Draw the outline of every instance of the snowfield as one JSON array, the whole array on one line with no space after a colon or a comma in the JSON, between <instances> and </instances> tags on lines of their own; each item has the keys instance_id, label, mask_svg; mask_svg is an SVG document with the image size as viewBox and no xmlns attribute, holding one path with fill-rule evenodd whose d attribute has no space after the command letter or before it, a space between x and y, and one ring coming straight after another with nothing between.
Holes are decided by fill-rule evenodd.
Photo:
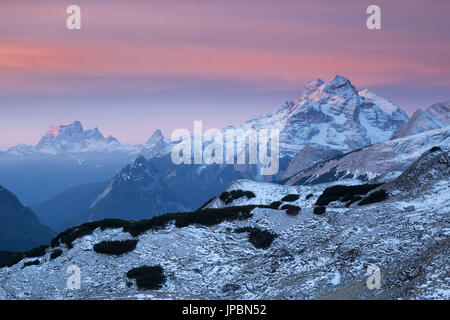
<instances>
[{"instance_id":1,"label":"snowfield","mask_svg":"<svg viewBox=\"0 0 450 320\"><path fill-rule=\"evenodd\" d=\"M96 253L92 248L99 241L133 239L131 235L121 229L95 230L92 234L74 241L72 250L61 245L64 254L53 260L49 259L50 249L40 260L39 265L22 268L24 263L35 259L27 259L13 266L0 269L0 299L317 299L450 299L449 210L450 204L448 154L441 151L424 155L412 165L421 166L409 171L416 173L421 169L425 178L421 180L422 172L418 177L419 185L406 186L395 194L396 180L384 184L391 194L387 201L364 206L353 205L348 208L338 201L330 204L323 215L313 215L314 202L325 188L334 184L296 187L242 180L234 182L226 191L237 190L252 191L256 197L249 199L243 197L233 201L232 205L263 204L279 200L288 194L300 194L299 200L291 203L301 207L300 214L290 217L284 211L265 208L253 208L251 219L225 222L211 226L192 225L180 228L171 223L164 230L146 232L135 238L139 240L135 250L117 257ZM127 270L144 265L161 265L168 280L160 290L141 291L126 276ZM245 226L256 227L274 232L278 235L268 249L257 249L248 240L247 233L235 233L234 229ZM380 266L382 287L371 291L366 287L368 265ZM73 264L81 269L81 290L68 289L66 283L69 276L66 271ZM427 175L425 163L439 163L439 170ZM210 203L210 207L221 207L219 197ZM312 198L304 200L312 192Z\"/></svg>"}]
</instances>

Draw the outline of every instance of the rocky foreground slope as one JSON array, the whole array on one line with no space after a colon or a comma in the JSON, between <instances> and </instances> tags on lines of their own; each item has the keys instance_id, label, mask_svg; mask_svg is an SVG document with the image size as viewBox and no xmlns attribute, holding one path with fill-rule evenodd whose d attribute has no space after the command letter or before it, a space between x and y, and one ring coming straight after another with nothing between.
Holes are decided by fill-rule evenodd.
<instances>
[{"instance_id":1,"label":"rocky foreground slope","mask_svg":"<svg viewBox=\"0 0 450 320\"><path fill-rule=\"evenodd\" d=\"M339 187L343 195L335 201L324 192L331 184L308 186L290 186L244 180L236 181L222 194L194 213L169 215L138 223L131 223L117 220L79 227L60 235L52 241L52 246L31 257L20 257L0 270L0 299L224 299L332 299L336 298L369 299L450 299L449 157L448 149L434 148L423 155L400 177L383 185L370 186L370 191L362 191L365 187ZM381 269L381 289L370 290L366 287L367 269L371 265ZM80 289L67 288L68 268L72 266L80 268ZM99 242L133 240L111 247ZM406 189L403 182L412 172L415 178ZM361 182L347 179L338 183L352 185ZM316 210L316 203L324 206L325 213ZM147 278L140 278L139 272L148 272ZM154 267L145 269L129 270L143 266ZM429 163L437 164L431 173Z\"/></svg>"}]
</instances>

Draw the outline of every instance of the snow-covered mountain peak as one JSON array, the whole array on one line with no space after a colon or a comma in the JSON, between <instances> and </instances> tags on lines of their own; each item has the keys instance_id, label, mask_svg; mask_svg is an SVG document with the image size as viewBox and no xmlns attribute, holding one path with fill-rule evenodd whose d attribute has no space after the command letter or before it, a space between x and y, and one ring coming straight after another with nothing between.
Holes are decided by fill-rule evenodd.
<instances>
[{"instance_id":1,"label":"snow-covered mountain peak","mask_svg":"<svg viewBox=\"0 0 450 320\"><path fill-rule=\"evenodd\" d=\"M60 128L61 127L57 125L53 125L49 127L45 135L47 137L53 136L55 137L59 134Z\"/></svg>"},{"instance_id":2,"label":"snow-covered mountain peak","mask_svg":"<svg viewBox=\"0 0 450 320\"><path fill-rule=\"evenodd\" d=\"M366 90L360 95L354 86L347 78L338 75L326 82L319 79L309 82L294 102L288 102L273 113L253 118L240 127L246 129L280 129L280 156L292 157L309 144L314 144L341 152L347 152L389 139L394 131L408 121L408 117L405 112L388 101Z\"/></svg>"},{"instance_id":3,"label":"snow-covered mountain peak","mask_svg":"<svg viewBox=\"0 0 450 320\"><path fill-rule=\"evenodd\" d=\"M147 141L145 144L148 145L153 145L159 142L164 140L164 135L163 137L162 133L160 129L157 129Z\"/></svg>"},{"instance_id":4,"label":"snow-covered mountain peak","mask_svg":"<svg viewBox=\"0 0 450 320\"><path fill-rule=\"evenodd\" d=\"M20 145L10 148L6 153L7 155L18 156L39 154L56 155L63 155L80 153L117 152L135 155L142 149L138 146L123 145L114 137L110 135L106 139L98 128L85 130L80 121L76 121L67 125L53 125L48 128L44 136L40 139L39 143L33 146L27 145Z\"/></svg>"},{"instance_id":5,"label":"snow-covered mountain peak","mask_svg":"<svg viewBox=\"0 0 450 320\"><path fill-rule=\"evenodd\" d=\"M297 105L301 106L308 102L314 101L315 102L323 102L330 99L343 101L351 98L356 99L358 98L358 94L355 88L348 79L342 76L337 75L330 80L326 82L320 79L315 80L310 82L305 86L303 90L299 95L296 101Z\"/></svg>"},{"instance_id":6,"label":"snow-covered mountain peak","mask_svg":"<svg viewBox=\"0 0 450 320\"><path fill-rule=\"evenodd\" d=\"M355 88L351 83L349 79L339 75L336 75L334 78L323 84L322 91L329 94L341 97L347 99L358 95L358 94Z\"/></svg>"},{"instance_id":7,"label":"snow-covered mountain peak","mask_svg":"<svg viewBox=\"0 0 450 320\"><path fill-rule=\"evenodd\" d=\"M119 142L113 137L105 138L101 132L97 128L86 130L85 131L80 121L76 121L67 125L55 125L50 127L40 141L34 148L38 152L55 154L61 152L77 152L86 151L89 149L96 149L101 145L102 151L106 145L119 145Z\"/></svg>"},{"instance_id":8,"label":"snow-covered mountain peak","mask_svg":"<svg viewBox=\"0 0 450 320\"><path fill-rule=\"evenodd\" d=\"M320 79L315 80L311 81L304 87L304 88L300 95L298 100L316 91L322 86L324 85L324 81Z\"/></svg>"},{"instance_id":9,"label":"snow-covered mountain peak","mask_svg":"<svg viewBox=\"0 0 450 320\"><path fill-rule=\"evenodd\" d=\"M391 136L391 140L412 135L423 132L442 128L446 127L450 125L450 120L445 122L446 116L448 120L449 115L445 108L450 109L450 107L443 104L434 104L425 111L418 109L409 120L409 121L396 130Z\"/></svg>"},{"instance_id":10,"label":"snow-covered mountain peak","mask_svg":"<svg viewBox=\"0 0 450 320\"><path fill-rule=\"evenodd\" d=\"M399 112L405 113L399 107L388 100L381 97L376 94L368 89L365 89L359 92L359 96L364 97L366 101L371 102L376 105L381 109L387 114L389 115L393 115L395 113L401 111Z\"/></svg>"},{"instance_id":11,"label":"snow-covered mountain peak","mask_svg":"<svg viewBox=\"0 0 450 320\"><path fill-rule=\"evenodd\" d=\"M434 104L428 108L425 111L436 119L449 123L450 123L450 100L443 102Z\"/></svg>"}]
</instances>

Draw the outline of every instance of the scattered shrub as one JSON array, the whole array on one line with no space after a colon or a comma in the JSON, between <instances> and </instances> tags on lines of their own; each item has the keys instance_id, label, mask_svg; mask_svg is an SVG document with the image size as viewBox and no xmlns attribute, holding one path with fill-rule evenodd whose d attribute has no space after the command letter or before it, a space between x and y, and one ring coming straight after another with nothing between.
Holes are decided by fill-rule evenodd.
<instances>
[{"instance_id":1,"label":"scattered shrub","mask_svg":"<svg viewBox=\"0 0 450 320\"><path fill-rule=\"evenodd\" d=\"M16 264L20 262L25 258L35 258L44 256L48 247L48 245L42 245L42 246L35 248L25 252L7 252L3 251L1 255L0 268L7 267L11 267Z\"/></svg>"},{"instance_id":2,"label":"scattered shrub","mask_svg":"<svg viewBox=\"0 0 450 320\"><path fill-rule=\"evenodd\" d=\"M156 290L160 289L166 280L162 266L142 266L137 268L134 268L127 272L127 277L132 279L136 279L136 283L138 288L146 290Z\"/></svg>"},{"instance_id":3,"label":"scattered shrub","mask_svg":"<svg viewBox=\"0 0 450 320\"><path fill-rule=\"evenodd\" d=\"M284 206L283 204L280 208L280 210L296 209L300 209L300 207L294 205L286 204Z\"/></svg>"},{"instance_id":4,"label":"scattered shrub","mask_svg":"<svg viewBox=\"0 0 450 320\"><path fill-rule=\"evenodd\" d=\"M208 226L218 224L224 221L239 220L247 219L252 216L251 211L255 208L270 208L269 206L261 205L249 205L245 206L241 206L222 208L217 208L199 209L193 212L170 213L153 217L149 219L138 221L126 221L118 219L107 219L99 221L87 223L69 229L57 235L51 242L51 247L54 248L61 244L65 244L70 249L73 247L72 242L81 237L91 234L95 229L100 228L100 230L121 228L126 232L133 236L137 236L149 230L159 230L165 228L170 222L175 221L176 227L184 227L192 224L196 224ZM253 197L248 194L247 196Z\"/></svg>"},{"instance_id":5,"label":"scattered shrub","mask_svg":"<svg viewBox=\"0 0 450 320\"><path fill-rule=\"evenodd\" d=\"M176 220L178 216L179 217L187 213L176 213L174 214L166 214L158 216L153 217L150 219L141 220L136 222L131 222L123 228L124 231L129 233L133 236L137 236L149 230L159 230L165 228L169 222Z\"/></svg>"},{"instance_id":6,"label":"scattered shrub","mask_svg":"<svg viewBox=\"0 0 450 320\"><path fill-rule=\"evenodd\" d=\"M36 248L30 250L23 253L25 259L26 258L32 258L41 257L45 255L46 251L46 249L50 246L46 245L43 245Z\"/></svg>"},{"instance_id":7,"label":"scattered shrub","mask_svg":"<svg viewBox=\"0 0 450 320\"><path fill-rule=\"evenodd\" d=\"M180 228L195 224L209 226L218 224L224 221L243 220L250 218L253 214L249 213L255 208L270 208L269 206L259 205L250 205L246 206L241 206L221 208L214 208L200 209L194 212L172 213L153 217L153 218L136 222L131 222L122 229L133 236L137 236L149 230L159 230L165 228L169 222L175 221L175 225Z\"/></svg>"},{"instance_id":8,"label":"scattered shrub","mask_svg":"<svg viewBox=\"0 0 450 320\"><path fill-rule=\"evenodd\" d=\"M268 206L273 209L278 209L279 207L282 203L281 201L275 201L273 202Z\"/></svg>"},{"instance_id":9,"label":"scattered shrub","mask_svg":"<svg viewBox=\"0 0 450 320\"><path fill-rule=\"evenodd\" d=\"M366 197L361 200L358 204L360 206L375 203L385 201L388 197L388 193L383 189L381 189L370 194Z\"/></svg>"},{"instance_id":10,"label":"scattered shrub","mask_svg":"<svg viewBox=\"0 0 450 320\"><path fill-rule=\"evenodd\" d=\"M0 264L0 268L9 267L11 267L16 264L20 262L24 257L22 253L10 252L2 252L2 261Z\"/></svg>"},{"instance_id":11,"label":"scattered shrub","mask_svg":"<svg viewBox=\"0 0 450 320\"><path fill-rule=\"evenodd\" d=\"M92 234L95 229L100 228L101 230L110 229L123 228L127 226L130 222L118 219L106 219L104 220L87 223L69 229L57 235L51 242L51 247L56 248L60 243L64 243L69 249L72 248L72 242L81 237Z\"/></svg>"},{"instance_id":12,"label":"scattered shrub","mask_svg":"<svg viewBox=\"0 0 450 320\"><path fill-rule=\"evenodd\" d=\"M318 215L323 214L326 212L326 207L322 206L316 206L313 211L313 213Z\"/></svg>"},{"instance_id":13,"label":"scattered shrub","mask_svg":"<svg viewBox=\"0 0 450 320\"><path fill-rule=\"evenodd\" d=\"M299 211L300 213L301 208L297 206L290 206L286 209L285 213L289 215L294 216L298 215Z\"/></svg>"},{"instance_id":14,"label":"scattered shrub","mask_svg":"<svg viewBox=\"0 0 450 320\"><path fill-rule=\"evenodd\" d=\"M185 227L194 224L209 226L218 224L224 221L243 220L250 218L252 215L250 212L257 206L242 206L238 207L231 207L215 209L210 209L198 210L198 211L181 215L176 219L175 224L178 227Z\"/></svg>"},{"instance_id":15,"label":"scattered shrub","mask_svg":"<svg viewBox=\"0 0 450 320\"><path fill-rule=\"evenodd\" d=\"M350 198L350 202L349 200L346 204L347 209L349 207L350 207L351 204L361 200L362 199L364 198L361 196L353 196L351 200Z\"/></svg>"},{"instance_id":16,"label":"scattered shrub","mask_svg":"<svg viewBox=\"0 0 450 320\"><path fill-rule=\"evenodd\" d=\"M357 195L362 195L366 194L371 190L381 185L382 184L365 184L363 185L356 185L352 186L336 185L325 189L316 201L316 205L321 206L326 206L331 202L339 200L343 202L347 202Z\"/></svg>"},{"instance_id":17,"label":"scattered shrub","mask_svg":"<svg viewBox=\"0 0 450 320\"><path fill-rule=\"evenodd\" d=\"M275 233L266 230L262 230L258 228L252 227L241 227L243 228L238 228L234 231L237 233L242 233L247 232L249 235L249 242L253 244L256 248L262 249L266 249L269 248L273 241L277 236Z\"/></svg>"},{"instance_id":18,"label":"scattered shrub","mask_svg":"<svg viewBox=\"0 0 450 320\"><path fill-rule=\"evenodd\" d=\"M313 197L313 194L311 193L309 194L304 198L307 200Z\"/></svg>"},{"instance_id":19,"label":"scattered shrub","mask_svg":"<svg viewBox=\"0 0 450 320\"><path fill-rule=\"evenodd\" d=\"M235 200L245 196L248 199L254 198L256 197L254 193L250 191L237 190L233 190L228 192L223 192L219 197L221 201L222 201L226 204L230 204L231 203Z\"/></svg>"},{"instance_id":20,"label":"scattered shrub","mask_svg":"<svg viewBox=\"0 0 450 320\"><path fill-rule=\"evenodd\" d=\"M22 268L22 269L28 266L37 265L41 264L40 263L40 261L38 260L32 260L34 261L25 262Z\"/></svg>"},{"instance_id":21,"label":"scattered shrub","mask_svg":"<svg viewBox=\"0 0 450 320\"><path fill-rule=\"evenodd\" d=\"M430 149L430 153L434 153L435 152L443 150L439 147L437 146L435 146Z\"/></svg>"},{"instance_id":22,"label":"scattered shrub","mask_svg":"<svg viewBox=\"0 0 450 320\"><path fill-rule=\"evenodd\" d=\"M287 195L281 199L281 201L286 202L291 202L296 201L298 200L300 196L297 194L291 194Z\"/></svg>"},{"instance_id":23,"label":"scattered shrub","mask_svg":"<svg viewBox=\"0 0 450 320\"><path fill-rule=\"evenodd\" d=\"M94 245L94 251L98 253L106 254L111 255L121 255L128 252L133 251L136 247L138 240L124 240L120 241L103 241Z\"/></svg>"},{"instance_id":24,"label":"scattered shrub","mask_svg":"<svg viewBox=\"0 0 450 320\"><path fill-rule=\"evenodd\" d=\"M63 251L60 249L55 249L50 255L50 259L52 260L57 258L58 257L62 255Z\"/></svg>"}]
</instances>

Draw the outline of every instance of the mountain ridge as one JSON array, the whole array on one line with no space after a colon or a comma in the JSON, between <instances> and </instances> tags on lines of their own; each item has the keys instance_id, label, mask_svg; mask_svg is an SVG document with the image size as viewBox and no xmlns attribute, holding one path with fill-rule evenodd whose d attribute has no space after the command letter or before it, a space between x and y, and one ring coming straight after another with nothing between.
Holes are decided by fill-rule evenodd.
<instances>
[{"instance_id":1,"label":"mountain ridge","mask_svg":"<svg viewBox=\"0 0 450 320\"><path fill-rule=\"evenodd\" d=\"M47 227L41 224L35 214L27 207L23 206L16 196L8 190L1 186L0 187L0 251L25 251L50 242L55 233Z\"/></svg>"}]
</instances>

